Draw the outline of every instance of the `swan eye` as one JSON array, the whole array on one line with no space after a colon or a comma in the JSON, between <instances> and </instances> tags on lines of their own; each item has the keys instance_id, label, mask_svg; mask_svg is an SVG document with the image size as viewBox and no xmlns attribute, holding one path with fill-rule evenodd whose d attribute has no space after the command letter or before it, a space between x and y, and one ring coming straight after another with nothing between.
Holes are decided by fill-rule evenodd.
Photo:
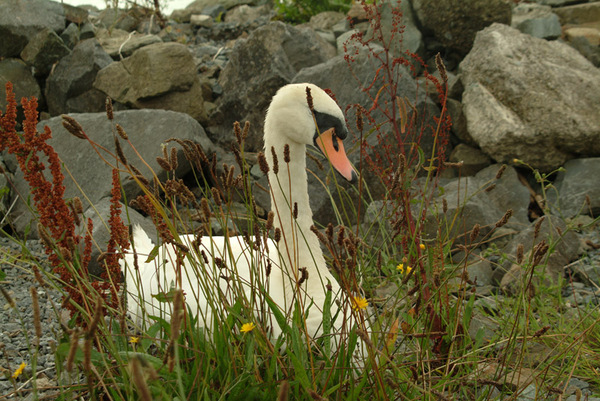
<instances>
[{"instance_id":1,"label":"swan eye","mask_svg":"<svg viewBox=\"0 0 600 401\"><path fill-rule=\"evenodd\" d=\"M337 153L338 151L339 153L339 148L338 137L336 136L335 129L333 129L332 134L332 141L333 147Z\"/></svg>"}]
</instances>

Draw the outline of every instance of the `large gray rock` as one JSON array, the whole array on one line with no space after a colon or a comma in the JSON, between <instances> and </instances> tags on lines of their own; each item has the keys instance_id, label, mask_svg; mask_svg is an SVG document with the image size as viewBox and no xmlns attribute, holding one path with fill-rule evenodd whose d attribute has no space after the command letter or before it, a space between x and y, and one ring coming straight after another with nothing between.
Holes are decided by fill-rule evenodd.
<instances>
[{"instance_id":1,"label":"large gray rock","mask_svg":"<svg viewBox=\"0 0 600 401\"><path fill-rule=\"evenodd\" d=\"M96 38L107 53L114 59L118 60L130 56L133 52L139 48L156 43L161 43L162 41L158 36L141 34L136 32L129 33L126 31L118 29L111 29L99 28L96 33Z\"/></svg>"},{"instance_id":2,"label":"large gray rock","mask_svg":"<svg viewBox=\"0 0 600 401\"><path fill-rule=\"evenodd\" d=\"M579 214L590 215L596 217L600 215L600 189L598 173L600 172L600 158L586 158L584 159L575 159L568 162L564 165L564 171L560 171L554 184L556 191L550 190L548 194L549 200L549 205L553 212L565 218L572 218Z\"/></svg>"},{"instance_id":3,"label":"large gray rock","mask_svg":"<svg viewBox=\"0 0 600 401\"><path fill-rule=\"evenodd\" d=\"M557 42L550 42L523 34L505 25L495 24L477 34L473 49L460 65L461 78L465 87L463 95L463 110L470 135L486 153L499 162L510 162L517 158L542 171L550 171L562 165L566 161L579 155L600 156L600 71L570 46Z\"/></svg>"},{"instance_id":4,"label":"large gray rock","mask_svg":"<svg viewBox=\"0 0 600 401\"><path fill-rule=\"evenodd\" d=\"M363 179L369 183L369 189L374 198L382 197L386 190L381 184L381 178L376 176L366 165L360 166L366 155L361 155L359 143L360 135L356 131L356 108L351 105L358 104L367 110L371 109L380 89L385 88L379 99L382 105L390 100L381 74L371 87L380 64L363 48L353 58L349 64L342 54L324 63L301 70L293 79L293 83L309 82L331 90L342 110L346 110L346 118L351 130L350 137L345 140L345 148L352 163L362 171ZM397 162L397 155L403 151L410 155L412 143L419 143L426 155L431 153L434 142L433 136L425 134L420 137L422 127L426 133L433 122L433 116L439 116L439 109L425 93L418 94L416 81L408 69L400 67L397 82L397 93L415 106L422 118L405 134L398 132L396 136L389 127L390 125L382 107L377 108L371 112L372 121L365 117L363 132L367 155L375 159L377 154L381 155L386 162L393 163ZM311 205L315 218L324 222L335 221L335 216L328 193L323 190L323 182L327 180L319 180L309 177L309 191L311 195ZM316 172L317 166L314 161L308 159L307 164L309 169ZM334 177L330 177L329 190L337 196L337 192L333 188ZM351 186L337 176L337 181L347 188ZM334 200L341 204L348 202L348 198ZM352 199L354 208L358 199ZM366 135L372 131L378 134ZM366 91L359 89L369 87ZM324 166L329 173L329 168Z\"/></svg>"},{"instance_id":5,"label":"large gray rock","mask_svg":"<svg viewBox=\"0 0 600 401\"><path fill-rule=\"evenodd\" d=\"M551 7L537 4L528 4L524 3L516 6L513 10L511 26L526 34L543 39L556 39L562 34L562 30L558 16L552 12Z\"/></svg>"},{"instance_id":6,"label":"large gray rock","mask_svg":"<svg viewBox=\"0 0 600 401\"><path fill-rule=\"evenodd\" d=\"M279 88L289 83L302 68L321 63L335 55L335 48L324 42L310 28L298 29L280 22L273 22L254 30L246 40L238 40L230 56L229 61L219 77L219 83L224 90L219 102L219 126L210 128L213 139L219 142L228 142L233 139L232 124L236 121L250 121L252 129L246 143L247 149L255 151L262 147L262 134L265 112L272 97Z\"/></svg>"},{"instance_id":7,"label":"large gray rock","mask_svg":"<svg viewBox=\"0 0 600 401\"><path fill-rule=\"evenodd\" d=\"M47 76L50 72L54 64L58 62L62 58L71 53L70 49L66 46L61 38L52 29L45 28L32 38L21 53L21 58L34 69L35 75L43 76Z\"/></svg>"},{"instance_id":8,"label":"large gray rock","mask_svg":"<svg viewBox=\"0 0 600 401\"><path fill-rule=\"evenodd\" d=\"M93 225L92 235L93 241L91 259L88 265L88 270L92 275L99 276L104 270L104 266L98 262L98 258L106 249L110 238L110 234L107 228L111 212L111 197L106 197L101 199L92 206L91 206L84 211L84 221L91 217ZM121 218L126 226L140 225L149 236L157 243L154 235L156 228L152 223L151 219L145 217L133 208L127 208L121 202Z\"/></svg>"},{"instance_id":9,"label":"large gray rock","mask_svg":"<svg viewBox=\"0 0 600 401\"><path fill-rule=\"evenodd\" d=\"M462 55L467 54L470 50L477 32L495 22L509 24L511 17L511 8L509 3L503 0L463 0L459 1L451 0L413 0L413 7L420 24L426 32L430 32L442 45Z\"/></svg>"},{"instance_id":10,"label":"large gray rock","mask_svg":"<svg viewBox=\"0 0 600 401\"><path fill-rule=\"evenodd\" d=\"M482 170L474 176L450 180L446 183L442 182L440 190L429 206L429 210L424 229L425 234L430 238L436 238L440 236L439 228L441 222L446 222L442 238L458 239L463 235L469 236L472 229L477 223L481 228L478 240L489 233L508 210L512 210L512 216L505 227L520 231L529 225L527 213L530 199L529 191L519 181L515 168L507 167L500 179L496 179L496 175L499 170L500 165L492 165ZM443 214L443 198L447 202L447 212ZM464 242L464 238L458 240Z\"/></svg>"},{"instance_id":11,"label":"large gray rock","mask_svg":"<svg viewBox=\"0 0 600 401\"><path fill-rule=\"evenodd\" d=\"M161 180L166 179L167 173L157 164L156 157L162 155L161 144L171 137L192 140L199 143L208 154L214 151L213 146L199 123L186 114L160 110L129 110L114 113L114 122L120 124L126 131L130 141L149 166ZM91 206L86 199L94 205L106 196L110 196L111 184L111 168L94 150L88 141L77 138L68 133L62 125L62 117L56 117L39 123L38 130L42 130L45 125L51 128L53 135L49 143L56 151L75 181L65 174L65 198L80 197L83 201L85 209ZM90 139L114 153L114 143L115 129L104 113L71 114L79 122ZM10 217L18 232L23 233L32 216L24 202L17 202ZM121 140L123 152L129 163L134 165L151 181L150 170L139 159L134 151L128 144ZM121 176L126 198L130 201L142 191L134 181L126 179L127 174ZM30 189L18 170L15 174L15 185L16 193L27 195ZM178 155L179 166L175 174L180 178L190 170L190 166L180 149ZM108 162L115 164L114 157L99 149L99 151Z\"/></svg>"},{"instance_id":12,"label":"large gray rock","mask_svg":"<svg viewBox=\"0 0 600 401\"><path fill-rule=\"evenodd\" d=\"M32 37L45 28L49 28L58 33L64 30L66 22L63 7L57 2L45 0L2 0L0 18L0 58L13 57L19 55Z\"/></svg>"},{"instance_id":13,"label":"large gray rock","mask_svg":"<svg viewBox=\"0 0 600 401\"><path fill-rule=\"evenodd\" d=\"M22 60L9 58L0 61L0 109L4 111L7 107L5 92L5 86L8 81L12 82L15 95L19 109L20 109L20 101L22 97L29 97L34 96L39 100L41 96L41 90L36 80L31 73L30 69Z\"/></svg>"},{"instance_id":14,"label":"large gray rock","mask_svg":"<svg viewBox=\"0 0 600 401\"><path fill-rule=\"evenodd\" d=\"M555 216L545 216L539 227L539 231L536 238L534 229L540 220L533 222L512 239L502 250L507 262L497 268L495 272L496 279L501 277L500 286L504 291L513 294L519 291L522 287L528 281L525 276L531 274L530 268L532 259L531 255L533 248L543 240L550 248L539 265L535 267L536 274L533 280L534 285L540 281L548 283L556 283L562 274L565 266L579 255L580 245L577 235L572 231L568 231L564 222ZM517 247L523 245L524 253L523 263L516 264Z\"/></svg>"},{"instance_id":15,"label":"large gray rock","mask_svg":"<svg viewBox=\"0 0 600 401\"><path fill-rule=\"evenodd\" d=\"M193 57L186 46L176 43L156 43L139 49L131 56L121 61L109 65L99 72L93 86L116 101L131 107L140 108L166 109L185 113L204 124L207 119L201 89Z\"/></svg>"},{"instance_id":16,"label":"large gray rock","mask_svg":"<svg viewBox=\"0 0 600 401\"><path fill-rule=\"evenodd\" d=\"M381 35L384 43L388 45L393 54L397 56L403 55L407 51L416 54L422 54L424 47L422 35L417 27L410 1L401 0L388 0L378 3L379 13L381 16L381 20L373 19L369 21L369 27L366 34L366 38L377 37ZM402 26L402 33L397 32L393 33L395 25ZM401 20L397 21L394 12L401 12ZM376 43L382 45L382 41L376 40Z\"/></svg>"},{"instance_id":17,"label":"large gray rock","mask_svg":"<svg viewBox=\"0 0 600 401\"><path fill-rule=\"evenodd\" d=\"M62 58L47 79L46 94L48 109L51 115L55 115L73 112L80 112L99 111L103 109L105 96L93 88L93 82L98 72L113 61L94 38L82 41L73 49L72 53Z\"/></svg>"}]
</instances>

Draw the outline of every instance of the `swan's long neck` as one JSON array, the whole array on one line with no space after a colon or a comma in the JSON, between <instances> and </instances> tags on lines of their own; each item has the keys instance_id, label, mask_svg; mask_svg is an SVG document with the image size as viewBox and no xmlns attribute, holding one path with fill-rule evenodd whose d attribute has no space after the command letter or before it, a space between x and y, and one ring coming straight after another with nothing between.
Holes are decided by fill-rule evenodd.
<instances>
[{"instance_id":1,"label":"swan's long neck","mask_svg":"<svg viewBox=\"0 0 600 401\"><path fill-rule=\"evenodd\" d=\"M317 237L310 229L313 224L312 213L309 202L306 166L306 145L292 142L288 143L290 147L290 163L284 163L284 150L285 142L279 137L265 137L265 154L270 167L269 176L271 192L271 210L275 213L274 226L281 230L281 239L278 245L282 264L282 268L289 278L285 284L286 297L289 301L298 292L294 282L302 276L300 268L305 268L308 273L308 279L299 287L301 293L308 293L318 308L322 308L325 295L325 285L329 282L337 286L337 283L327 270L324 257ZM278 175L273 172L273 160L271 146L275 149L277 155L279 170ZM297 217L293 216L294 204L297 204Z\"/></svg>"}]
</instances>

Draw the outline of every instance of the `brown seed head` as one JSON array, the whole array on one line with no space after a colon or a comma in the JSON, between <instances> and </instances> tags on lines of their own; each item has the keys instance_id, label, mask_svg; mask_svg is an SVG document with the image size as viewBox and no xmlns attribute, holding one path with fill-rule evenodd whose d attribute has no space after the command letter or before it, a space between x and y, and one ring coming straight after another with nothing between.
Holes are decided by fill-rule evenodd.
<instances>
[{"instance_id":1,"label":"brown seed head","mask_svg":"<svg viewBox=\"0 0 600 401\"><path fill-rule=\"evenodd\" d=\"M298 206L297 202L294 202L293 207L293 218L296 219L298 218Z\"/></svg>"},{"instance_id":2,"label":"brown seed head","mask_svg":"<svg viewBox=\"0 0 600 401\"><path fill-rule=\"evenodd\" d=\"M448 204L446 198L443 198L442 201L442 209L444 214L446 214L448 210Z\"/></svg>"},{"instance_id":3,"label":"brown seed head","mask_svg":"<svg viewBox=\"0 0 600 401\"><path fill-rule=\"evenodd\" d=\"M212 187L211 190L214 202L215 201L216 206L221 206L222 202L222 199L220 191L216 187Z\"/></svg>"},{"instance_id":4,"label":"brown seed head","mask_svg":"<svg viewBox=\"0 0 600 401\"><path fill-rule=\"evenodd\" d=\"M516 257L518 259L516 260L519 265L523 262L524 254L524 246L522 243L517 246L517 253Z\"/></svg>"},{"instance_id":5,"label":"brown seed head","mask_svg":"<svg viewBox=\"0 0 600 401\"><path fill-rule=\"evenodd\" d=\"M249 121L245 121L245 122L242 134L242 138L244 141L247 137L249 132L250 125L250 123Z\"/></svg>"},{"instance_id":6,"label":"brown seed head","mask_svg":"<svg viewBox=\"0 0 600 401\"><path fill-rule=\"evenodd\" d=\"M300 269L301 275L300 280L299 278L298 284L301 285L308 279L309 275L306 267L301 267Z\"/></svg>"},{"instance_id":7,"label":"brown seed head","mask_svg":"<svg viewBox=\"0 0 600 401\"><path fill-rule=\"evenodd\" d=\"M65 129L70 133L75 136L81 139L88 139L84 132L82 126L73 118L67 115L62 115L62 120L63 118L62 124Z\"/></svg>"},{"instance_id":8,"label":"brown seed head","mask_svg":"<svg viewBox=\"0 0 600 401\"><path fill-rule=\"evenodd\" d=\"M273 226L274 217L274 213L273 211L269 211L268 213L265 227L267 231L271 230L271 229Z\"/></svg>"},{"instance_id":9,"label":"brown seed head","mask_svg":"<svg viewBox=\"0 0 600 401\"><path fill-rule=\"evenodd\" d=\"M127 141L128 140L128 136L126 132L123 127L119 124L117 123L115 126L116 130L118 134L122 139Z\"/></svg>"},{"instance_id":10,"label":"brown seed head","mask_svg":"<svg viewBox=\"0 0 600 401\"><path fill-rule=\"evenodd\" d=\"M499 169L497 173L495 178L497 179L497 180L501 178L507 167L506 163L505 165L504 163Z\"/></svg>"},{"instance_id":11,"label":"brown seed head","mask_svg":"<svg viewBox=\"0 0 600 401\"><path fill-rule=\"evenodd\" d=\"M291 159L290 158L290 149L289 144L285 144L284 147L284 161L285 163L289 163Z\"/></svg>"},{"instance_id":12,"label":"brown seed head","mask_svg":"<svg viewBox=\"0 0 600 401\"><path fill-rule=\"evenodd\" d=\"M539 235L539 231L540 233L541 226L545 219L545 216L542 216L537 220L535 225L534 228L534 239L536 239Z\"/></svg>"},{"instance_id":13,"label":"brown seed head","mask_svg":"<svg viewBox=\"0 0 600 401\"><path fill-rule=\"evenodd\" d=\"M475 224L471 232L470 237L470 242L473 243L477 238L479 234L480 230L480 226L479 224Z\"/></svg>"},{"instance_id":14,"label":"brown seed head","mask_svg":"<svg viewBox=\"0 0 600 401\"><path fill-rule=\"evenodd\" d=\"M178 160L177 153L178 153L176 148L171 148L169 162L171 166L173 171L174 171L177 169L178 165Z\"/></svg>"},{"instance_id":15,"label":"brown seed head","mask_svg":"<svg viewBox=\"0 0 600 401\"><path fill-rule=\"evenodd\" d=\"M513 212L512 209L508 209L510 210L507 210L503 217L497 222L496 222L495 226L498 228L504 226L508 221L511 217Z\"/></svg>"},{"instance_id":16,"label":"brown seed head","mask_svg":"<svg viewBox=\"0 0 600 401\"><path fill-rule=\"evenodd\" d=\"M356 110L356 125L359 132L362 132L363 128L363 118L362 109L361 107L357 107Z\"/></svg>"},{"instance_id":17,"label":"brown seed head","mask_svg":"<svg viewBox=\"0 0 600 401\"><path fill-rule=\"evenodd\" d=\"M269 167L265 156L263 152L259 152L257 156L258 162L261 172L265 175L267 175L269 171Z\"/></svg>"},{"instance_id":18,"label":"brown seed head","mask_svg":"<svg viewBox=\"0 0 600 401\"><path fill-rule=\"evenodd\" d=\"M281 231L279 227L276 227L274 233L274 239L275 243L279 243L281 239Z\"/></svg>"},{"instance_id":19,"label":"brown seed head","mask_svg":"<svg viewBox=\"0 0 600 401\"><path fill-rule=\"evenodd\" d=\"M114 118L113 111L113 107L111 99L108 96L105 100L105 106L107 118L112 121Z\"/></svg>"},{"instance_id":20,"label":"brown seed head","mask_svg":"<svg viewBox=\"0 0 600 401\"><path fill-rule=\"evenodd\" d=\"M446 68L441 57L440 53L436 53L435 59L436 67L439 72L443 82L446 84L448 80L446 69Z\"/></svg>"},{"instance_id":21,"label":"brown seed head","mask_svg":"<svg viewBox=\"0 0 600 401\"><path fill-rule=\"evenodd\" d=\"M33 318L34 322L34 326L38 342L38 344L42 336L40 313L38 293L35 287L31 285L30 290L32 300Z\"/></svg>"},{"instance_id":22,"label":"brown seed head","mask_svg":"<svg viewBox=\"0 0 600 401\"><path fill-rule=\"evenodd\" d=\"M306 89L306 97L308 106L312 113L314 110L313 100L310 87L307 86Z\"/></svg>"},{"instance_id":23,"label":"brown seed head","mask_svg":"<svg viewBox=\"0 0 600 401\"><path fill-rule=\"evenodd\" d=\"M156 157L156 160L160 167L164 169L166 171L170 171L172 170L172 166L170 164L167 159L159 156L160 157Z\"/></svg>"},{"instance_id":24,"label":"brown seed head","mask_svg":"<svg viewBox=\"0 0 600 401\"><path fill-rule=\"evenodd\" d=\"M276 152L274 147L272 145L271 150L273 161L273 166L272 166L274 175L275 174L278 174L279 169L278 164L278 160Z\"/></svg>"},{"instance_id":25,"label":"brown seed head","mask_svg":"<svg viewBox=\"0 0 600 401\"><path fill-rule=\"evenodd\" d=\"M234 133L236 138L237 143L240 144L242 143L242 134L240 125L238 121L235 121L233 124Z\"/></svg>"}]
</instances>

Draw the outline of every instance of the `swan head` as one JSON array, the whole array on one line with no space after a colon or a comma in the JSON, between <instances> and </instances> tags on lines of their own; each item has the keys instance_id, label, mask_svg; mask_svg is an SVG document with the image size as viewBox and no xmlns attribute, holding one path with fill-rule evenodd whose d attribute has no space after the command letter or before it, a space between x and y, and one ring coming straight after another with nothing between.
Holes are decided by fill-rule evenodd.
<instances>
[{"instance_id":1,"label":"swan head","mask_svg":"<svg viewBox=\"0 0 600 401\"><path fill-rule=\"evenodd\" d=\"M332 165L347 181L354 182L357 178L357 174L347 158L342 141L349 135L343 112L332 98L323 90L314 84L306 83L290 84L280 88L272 100L267 112L265 120L265 146L275 143L313 145L325 155ZM307 88L310 90L314 110L309 109L307 98Z\"/></svg>"}]
</instances>

